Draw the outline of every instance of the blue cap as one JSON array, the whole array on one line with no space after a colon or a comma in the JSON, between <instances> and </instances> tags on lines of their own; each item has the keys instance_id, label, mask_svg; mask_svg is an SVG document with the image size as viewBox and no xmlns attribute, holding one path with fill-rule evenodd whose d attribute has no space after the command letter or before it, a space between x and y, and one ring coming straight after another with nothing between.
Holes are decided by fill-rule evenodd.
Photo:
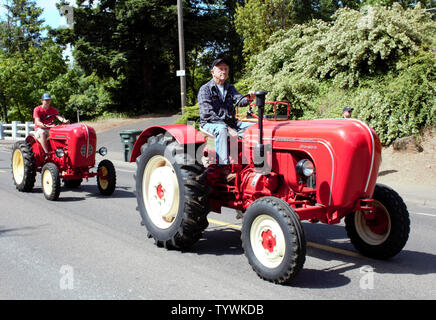
<instances>
[{"instance_id":1,"label":"blue cap","mask_svg":"<svg viewBox=\"0 0 436 320\"><path fill-rule=\"evenodd\" d=\"M48 93L44 93L42 96L41 100L51 100L52 99L50 94Z\"/></svg>"}]
</instances>

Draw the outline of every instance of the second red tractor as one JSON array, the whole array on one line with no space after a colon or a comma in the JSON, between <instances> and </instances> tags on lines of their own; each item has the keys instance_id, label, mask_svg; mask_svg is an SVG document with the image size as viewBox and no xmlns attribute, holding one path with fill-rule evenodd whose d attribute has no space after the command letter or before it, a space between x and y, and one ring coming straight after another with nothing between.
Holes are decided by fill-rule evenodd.
<instances>
[{"instance_id":1,"label":"second red tractor","mask_svg":"<svg viewBox=\"0 0 436 320\"><path fill-rule=\"evenodd\" d=\"M73 188L77 187L86 179L97 177L97 185L101 194L110 195L114 192L116 184L116 175L115 168L112 162L105 159L98 164L97 170L92 170L95 165L95 157L97 152L105 156L108 150L104 147L97 149L97 138L95 130L90 126L83 124L72 124L70 125L61 125L51 128L49 132L49 151L45 153L40 143L30 134L25 140L16 142L13 148L11 161L13 181L18 190L24 192L31 192L34 186L37 172L41 172L41 185L45 198L49 200L58 200L60 193L62 180L66 187Z\"/></svg>"}]
</instances>

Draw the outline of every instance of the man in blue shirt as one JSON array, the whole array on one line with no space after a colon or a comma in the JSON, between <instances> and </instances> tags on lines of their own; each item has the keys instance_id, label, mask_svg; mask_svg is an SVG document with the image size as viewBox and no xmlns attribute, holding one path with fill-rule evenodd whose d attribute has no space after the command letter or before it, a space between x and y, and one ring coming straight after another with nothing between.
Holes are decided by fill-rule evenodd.
<instances>
[{"instance_id":1,"label":"man in blue shirt","mask_svg":"<svg viewBox=\"0 0 436 320\"><path fill-rule=\"evenodd\" d=\"M198 102L200 110L200 127L215 136L215 146L219 164L229 164L228 153L229 153L227 143L229 133L228 129L229 127L237 131L240 137L246 129L254 123L244 122L236 119L235 113L235 109L234 105L242 96L233 85L226 82L229 74L229 67L227 62L221 58L217 58L212 64L211 69L212 79L201 87L198 94ZM243 98L239 104L241 106L245 106L249 104L248 98ZM256 96L250 91L250 99L253 100Z\"/></svg>"}]
</instances>

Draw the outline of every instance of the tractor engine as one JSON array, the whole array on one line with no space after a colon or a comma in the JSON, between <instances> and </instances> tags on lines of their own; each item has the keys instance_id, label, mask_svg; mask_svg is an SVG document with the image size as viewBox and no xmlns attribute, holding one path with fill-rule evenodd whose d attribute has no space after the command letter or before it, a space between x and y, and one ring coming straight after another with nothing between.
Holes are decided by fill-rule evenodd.
<instances>
[{"instance_id":1,"label":"tractor engine","mask_svg":"<svg viewBox=\"0 0 436 320\"><path fill-rule=\"evenodd\" d=\"M240 177L241 177L240 190L243 190L243 201L244 207L248 207L250 203L261 196L267 195L271 195L275 194L278 188L279 184L279 175L272 171L269 175L265 175L256 171L256 170L251 167L247 167L246 169L241 172Z\"/></svg>"}]
</instances>

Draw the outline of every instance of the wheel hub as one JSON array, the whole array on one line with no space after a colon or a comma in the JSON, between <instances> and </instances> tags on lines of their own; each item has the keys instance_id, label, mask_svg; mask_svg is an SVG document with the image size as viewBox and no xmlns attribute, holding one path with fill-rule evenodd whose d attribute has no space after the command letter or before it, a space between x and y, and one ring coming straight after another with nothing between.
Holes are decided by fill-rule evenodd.
<instances>
[{"instance_id":1,"label":"wheel hub","mask_svg":"<svg viewBox=\"0 0 436 320\"><path fill-rule=\"evenodd\" d=\"M273 235L271 230L267 230L267 231L262 232L261 236L262 238L262 243L263 247L271 253L273 252L275 247L277 243L275 238Z\"/></svg>"},{"instance_id":2,"label":"wheel hub","mask_svg":"<svg viewBox=\"0 0 436 320\"><path fill-rule=\"evenodd\" d=\"M100 183L101 188L106 190L109 184L108 175L108 171L106 167L102 166L100 169L100 174L98 178Z\"/></svg>"},{"instance_id":3,"label":"wheel hub","mask_svg":"<svg viewBox=\"0 0 436 320\"><path fill-rule=\"evenodd\" d=\"M164 190L161 184L159 184L156 189L156 193L159 199L163 199L165 195L165 194Z\"/></svg>"},{"instance_id":4,"label":"wheel hub","mask_svg":"<svg viewBox=\"0 0 436 320\"><path fill-rule=\"evenodd\" d=\"M388 230L389 220L385 211L380 209L381 208L376 208L375 217L371 220L367 220L366 224L367 224L371 231L375 233L375 234L382 235L386 234L387 230Z\"/></svg>"}]
</instances>

